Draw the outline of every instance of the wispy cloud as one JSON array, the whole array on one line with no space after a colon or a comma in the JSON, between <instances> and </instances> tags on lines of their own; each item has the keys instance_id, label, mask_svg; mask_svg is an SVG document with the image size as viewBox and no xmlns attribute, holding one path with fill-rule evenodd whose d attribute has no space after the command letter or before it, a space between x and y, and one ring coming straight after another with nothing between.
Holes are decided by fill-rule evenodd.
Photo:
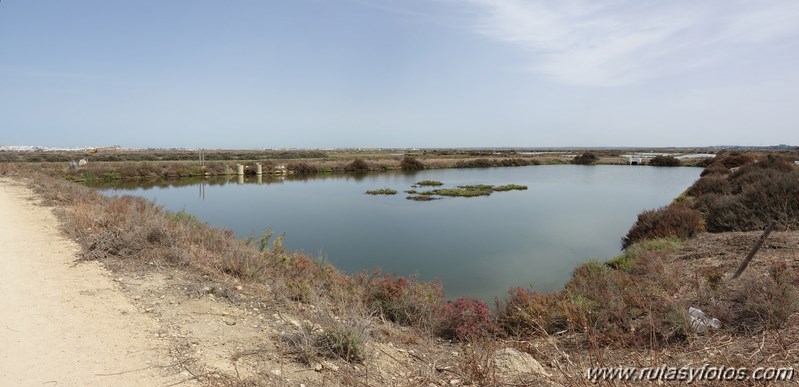
<instances>
[{"instance_id":1,"label":"wispy cloud","mask_svg":"<svg viewBox=\"0 0 799 387\"><path fill-rule=\"evenodd\" d=\"M748 49L799 33L799 2L794 0L730 1L667 1L609 0L466 0L472 8L471 16L475 30L485 36L520 47L531 54L531 69L559 82L584 85L613 86L634 84L743 55Z\"/></svg>"}]
</instances>

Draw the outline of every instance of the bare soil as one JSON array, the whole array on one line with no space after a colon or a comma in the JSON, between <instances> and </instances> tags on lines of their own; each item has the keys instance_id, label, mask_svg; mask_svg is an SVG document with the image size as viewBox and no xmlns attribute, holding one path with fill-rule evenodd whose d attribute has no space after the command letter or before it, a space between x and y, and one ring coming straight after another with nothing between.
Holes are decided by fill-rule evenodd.
<instances>
[{"instance_id":1,"label":"bare soil","mask_svg":"<svg viewBox=\"0 0 799 387\"><path fill-rule=\"evenodd\" d=\"M349 363L340 359L318 359L311 364L304 364L288 351L282 337L299 329L308 319L318 313L312 304L265 302L252 294L263 294L264 289L253 289L233 283L218 283L207 277L155 264L108 259L97 261L80 260L80 246L64 236L52 208L41 205L35 195L18 180L0 177L0 258L3 268L0 273L0 380L10 385L81 386L158 386L189 385L232 386L322 386L353 385L376 386L457 385L465 382L457 347L443 340L420 339L417 332L378 321L369 327L370 335L364 362Z\"/></svg>"},{"instance_id":2,"label":"bare soil","mask_svg":"<svg viewBox=\"0 0 799 387\"><path fill-rule=\"evenodd\" d=\"M2 267L0 274L0 379L5 386L119 386L168 385L181 380L180 367L171 355L171 342L159 337L160 324L150 316L142 313L111 278L108 271L96 262L75 263L78 246L63 236L50 209L36 205L30 198L30 190L3 178L0 183L0 260Z\"/></svg>"}]
</instances>

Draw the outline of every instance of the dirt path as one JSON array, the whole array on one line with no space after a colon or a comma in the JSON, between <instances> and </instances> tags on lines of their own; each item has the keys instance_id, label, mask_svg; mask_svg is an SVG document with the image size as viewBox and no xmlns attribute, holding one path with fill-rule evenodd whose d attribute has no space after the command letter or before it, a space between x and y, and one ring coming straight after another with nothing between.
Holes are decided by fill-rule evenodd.
<instances>
[{"instance_id":1,"label":"dirt path","mask_svg":"<svg viewBox=\"0 0 799 387\"><path fill-rule=\"evenodd\" d=\"M56 219L49 208L38 206L31 199L31 191L8 179L0 179L0 380L2 385L29 386L161 386L185 380L169 354L170 342L158 338L159 324L148 315L141 313L119 289L106 270L94 262L74 264L78 246L60 233Z\"/></svg>"}]
</instances>

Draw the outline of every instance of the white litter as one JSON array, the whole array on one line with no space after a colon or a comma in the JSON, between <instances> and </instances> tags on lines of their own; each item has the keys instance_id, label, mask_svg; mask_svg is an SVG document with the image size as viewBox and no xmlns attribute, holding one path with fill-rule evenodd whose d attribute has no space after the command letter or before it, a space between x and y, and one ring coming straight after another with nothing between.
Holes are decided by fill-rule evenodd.
<instances>
[{"instance_id":1,"label":"white litter","mask_svg":"<svg viewBox=\"0 0 799 387\"><path fill-rule=\"evenodd\" d=\"M689 320L693 331L699 334L703 334L707 332L709 328L717 329L721 328L721 323L719 319L708 317L704 312L697 308L689 307L688 311L689 315Z\"/></svg>"}]
</instances>

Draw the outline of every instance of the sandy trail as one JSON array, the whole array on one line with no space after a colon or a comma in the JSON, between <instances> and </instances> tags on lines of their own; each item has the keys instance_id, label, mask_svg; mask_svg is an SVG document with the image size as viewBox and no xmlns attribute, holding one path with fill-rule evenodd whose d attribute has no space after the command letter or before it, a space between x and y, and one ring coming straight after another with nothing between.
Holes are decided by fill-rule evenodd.
<instances>
[{"instance_id":1,"label":"sandy trail","mask_svg":"<svg viewBox=\"0 0 799 387\"><path fill-rule=\"evenodd\" d=\"M160 386L173 384L183 379L169 354L170 345L168 341L158 338L159 324L148 315L140 312L120 290L107 271L95 262L75 264L77 245L62 235L58 228L58 222L49 208L36 205L28 189L9 179L0 179L0 385L15 386Z\"/></svg>"}]
</instances>

